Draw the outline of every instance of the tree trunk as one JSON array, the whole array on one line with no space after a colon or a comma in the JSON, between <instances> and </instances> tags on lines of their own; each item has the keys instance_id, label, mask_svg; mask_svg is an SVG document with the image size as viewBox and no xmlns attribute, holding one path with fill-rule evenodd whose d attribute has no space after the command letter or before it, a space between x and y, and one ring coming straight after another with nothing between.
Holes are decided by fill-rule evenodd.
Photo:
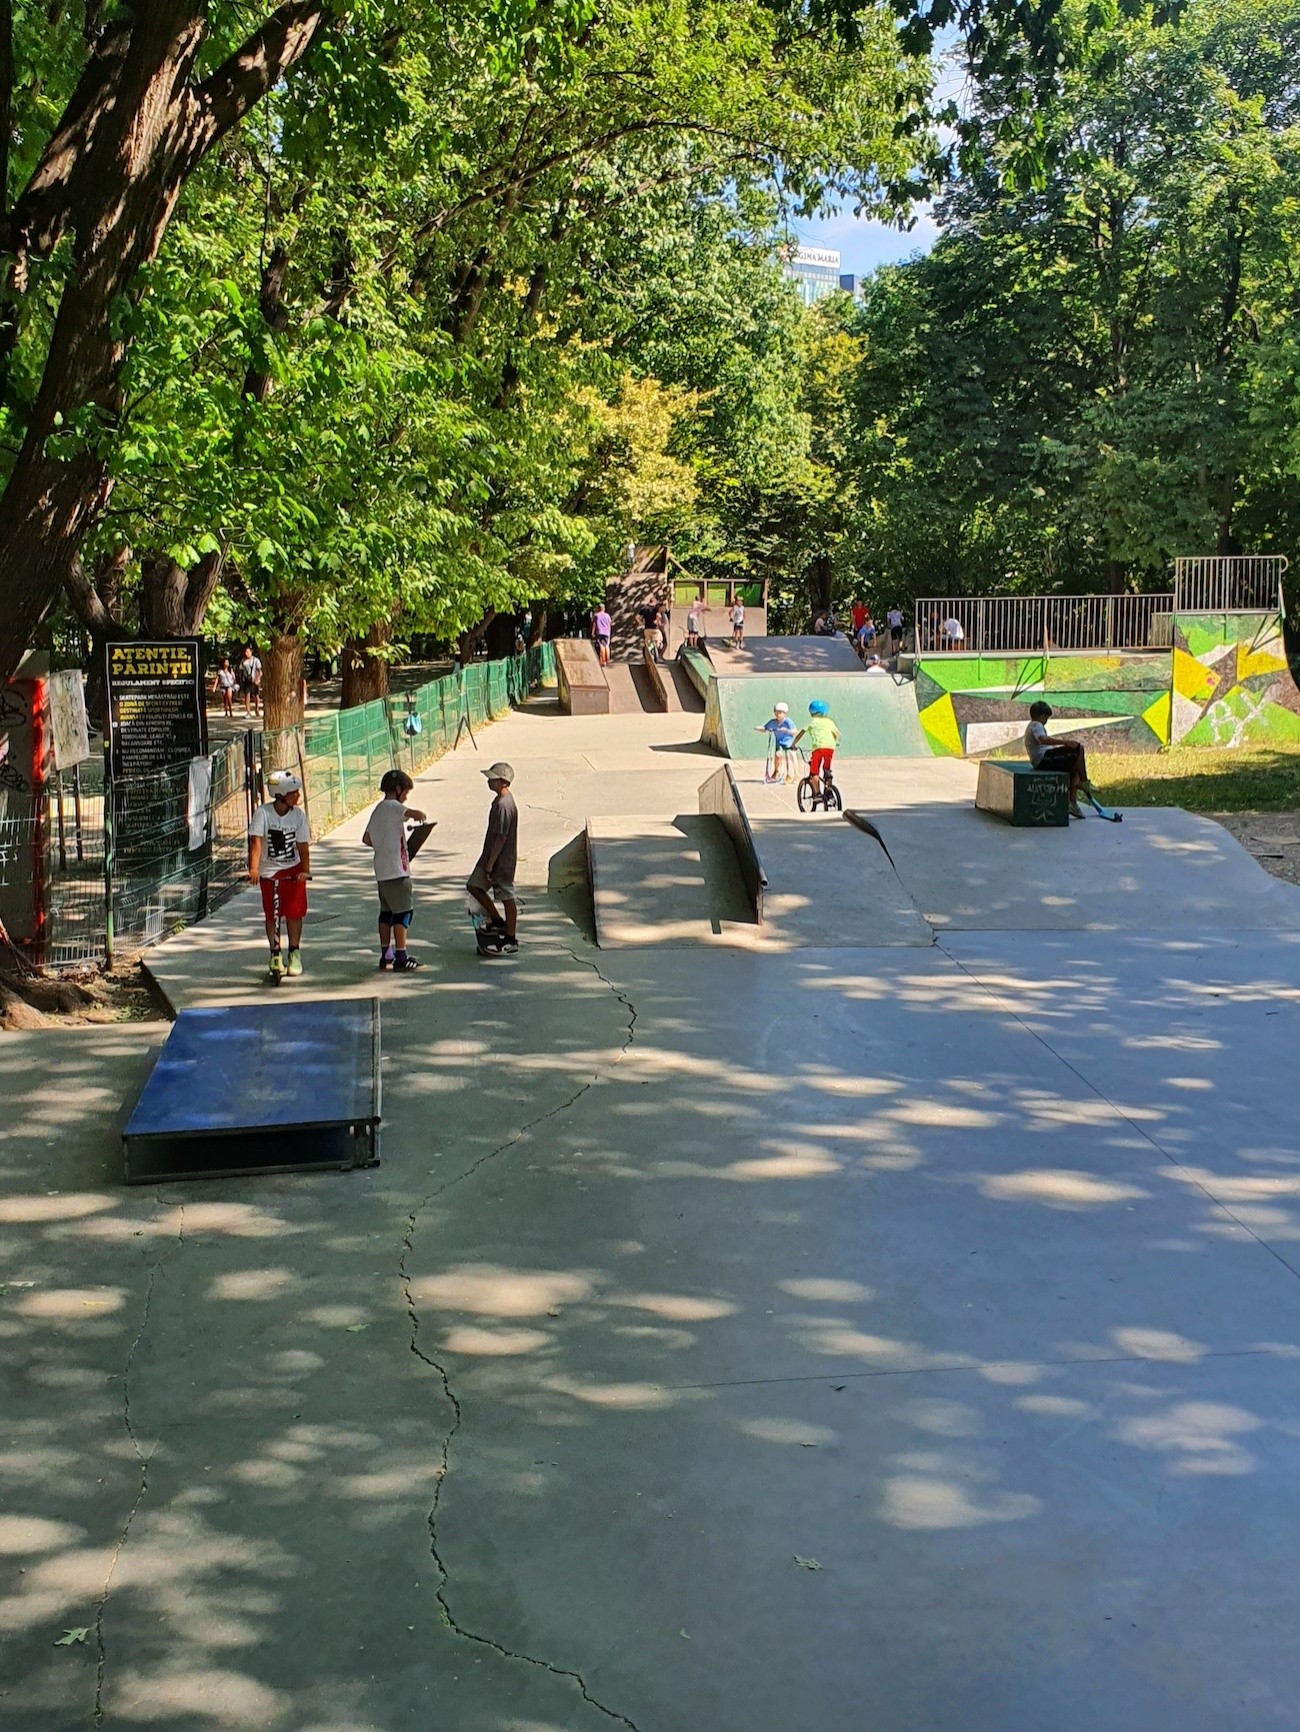
<instances>
[{"instance_id":1,"label":"tree trunk","mask_svg":"<svg viewBox=\"0 0 1300 1732\"><path fill-rule=\"evenodd\" d=\"M304 717L301 692L303 673L303 643L297 633L275 632L263 652L262 700L264 729L273 731L301 727Z\"/></svg>"},{"instance_id":2,"label":"tree trunk","mask_svg":"<svg viewBox=\"0 0 1300 1732\"><path fill-rule=\"evenodd\" d=\"M537 646L544 641L548 617L548 609L545 601L538 600L532 604L532 620L529 641L529 647Z\"/></svg>"},{"instance_id":3,"label":"tree trunk","mask_svg":"<svg viewBox=\"0 0 1300 1732\"><path fill-rule=\"evenodd\" d=\"M248 41L205 80L190 82L208 31L204 0L155 0L119 10L96 32L84 71L28 185L10 213L0 247L9 260L0 304L0 364L7 364L32 261L47 258L67 233L73 236L69 269L26 433L0 503L0 681L11 674L77 558L82 539L104 509L111 490L106 447L122 411L121 375L126 352L120 306L136 292L140 268L155 258L183 186L202 158L308 49L325 16L325 0L287 0Z\"/></svg>"},{"instance_id":4,"label":"tree trunk","mask_svg":"<svg viewBox=\"0 0 1300 1732\"><path fill-rule=\"evenodd\" d=\"M220 579L223 559L219 553L206 553L191 571L187 571L168 555L157 552L141 554L141 585L140 624L142 637L181 638L198 636L206 609Z\"/></svg>"},{"instance_id":5,"label":"tree trunk","mask_svg":"<svg viewBox=\"0 0 1300 1732\"><path fill-rule=\"evenodd\" d=\"M341 656L342 685L340 707L345 710L375 700L387 697L389 690L389 662L386 657L372 654L374 649L386 649L391 640L391 621L386 619L373 625L364 639L349 638L343 648Z\"/></svg>"},{"instance_id":6,"label":"tree trunk","mask_svg":"<svg viewBox=\"0 0 1300 1732\"><path fill-rule=\"evenodd\" d=\"M458 639L458 655L463 665L472 660L477 652L481 639L496 615L496 610L490 607L475 626L459 634Z\"/></svg>"}]
</instances>

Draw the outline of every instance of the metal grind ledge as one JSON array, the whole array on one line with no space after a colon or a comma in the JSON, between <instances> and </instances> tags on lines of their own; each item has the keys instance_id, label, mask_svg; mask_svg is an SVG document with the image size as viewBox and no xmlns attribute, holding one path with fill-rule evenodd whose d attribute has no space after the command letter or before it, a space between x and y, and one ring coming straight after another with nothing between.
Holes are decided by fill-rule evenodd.
<instances>
[{"instance_id":1,"label":"metal grind ledge","mask_svg":"<svg viewBox=\"0 0 1300 1732\"><path fill-rule=\"evenodd\" d=\"M359 1167L377 1164L381 1110L379 1001L291 1000L285 994L272 1003L182 1010L123 1132L126 1183L138 1184L188 1177L217 1177Z\"/></svg>"}]
</instances>

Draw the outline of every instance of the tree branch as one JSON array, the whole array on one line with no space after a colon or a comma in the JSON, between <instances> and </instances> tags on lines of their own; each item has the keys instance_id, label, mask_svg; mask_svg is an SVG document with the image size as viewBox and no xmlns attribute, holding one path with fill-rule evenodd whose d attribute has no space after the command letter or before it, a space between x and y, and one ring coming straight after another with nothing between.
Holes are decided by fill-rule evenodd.
<instances>
[{"instance_id":1,"label":"tree branch","mask_svg":"<svg viewBox=\"0 0 1300 1732\"><path fill-rule=\"evenodd\" d=\"M194 96L200 115L194 131L194 162L243 118L305 54L319 33L336 15L335 7L324 0L288 0L251 37L199 86Z\"/></svg>"}]
</instances>

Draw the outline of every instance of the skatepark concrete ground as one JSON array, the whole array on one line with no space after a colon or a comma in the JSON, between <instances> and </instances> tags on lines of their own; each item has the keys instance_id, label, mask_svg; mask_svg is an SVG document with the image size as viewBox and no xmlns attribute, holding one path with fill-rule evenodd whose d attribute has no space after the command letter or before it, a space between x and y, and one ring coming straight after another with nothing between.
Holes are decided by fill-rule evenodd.
<instances>
[{"instance_id":1,"label":"skatepark concrete ground","mask_svg":"<svg viewBox=\"0 0 1300 1732\"><path fill-rule=\"evenodd\" d=\"M316 848L303 995L376 994L384 1014L385 1128L378 1169L122 1188L118 1133L165 1029L84 1029L0 1038L3 1442L0 1446L0 1720L26 1732L87 1726L316 1732L573 1732L618 1724L650 1732L1215 1732L1295 1725L1300 1504L1300 1198L1295 1041L1300 951L1293 904L1214 826L1095 824L1025 838L970 811L974 767L950 761L844 762L845 801L891 825L924 943L877 937L859 830L815 818L826 945L593 947L576 841L588 816L695 814L697 787L716 766L691 715L563 718L536 703L426 772L413 796L439 823L417 864L416 976L373 972L372 880L358 816ZM488 798L478 769L500 756L519 770L523 951L514 962L478 961L459 888L478 848ZM156 975L180 1006L260 996L263 947L252 893L151 954ZM761 826L781 823L781 798L742 767Z\"/></svg>"}]
</instances>

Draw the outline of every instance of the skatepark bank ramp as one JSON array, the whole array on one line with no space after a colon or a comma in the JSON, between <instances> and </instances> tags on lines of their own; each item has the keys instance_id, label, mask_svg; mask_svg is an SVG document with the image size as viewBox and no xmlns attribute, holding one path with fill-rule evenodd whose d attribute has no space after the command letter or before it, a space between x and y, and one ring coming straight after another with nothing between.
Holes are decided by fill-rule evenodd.
<instances>
[{"instance_id":1,"label":"skatepark bank ramp","mask_svg":"<svg viewBox=\"0 0 1300 1732\"><path fill-rule=\"evenodd\" d=\"M841 735L839 751L845 757L931 757L931 749L918 718L913 685L886 675L869 675L859 670L827 673L753 674L734 677L719 673L709 682L702 741L732 759L762 759L767 754L768 736L761 731L778 701L787 702L796 729L807 719L809 702L824 699Z\"/></svg>"}]
</instances>

